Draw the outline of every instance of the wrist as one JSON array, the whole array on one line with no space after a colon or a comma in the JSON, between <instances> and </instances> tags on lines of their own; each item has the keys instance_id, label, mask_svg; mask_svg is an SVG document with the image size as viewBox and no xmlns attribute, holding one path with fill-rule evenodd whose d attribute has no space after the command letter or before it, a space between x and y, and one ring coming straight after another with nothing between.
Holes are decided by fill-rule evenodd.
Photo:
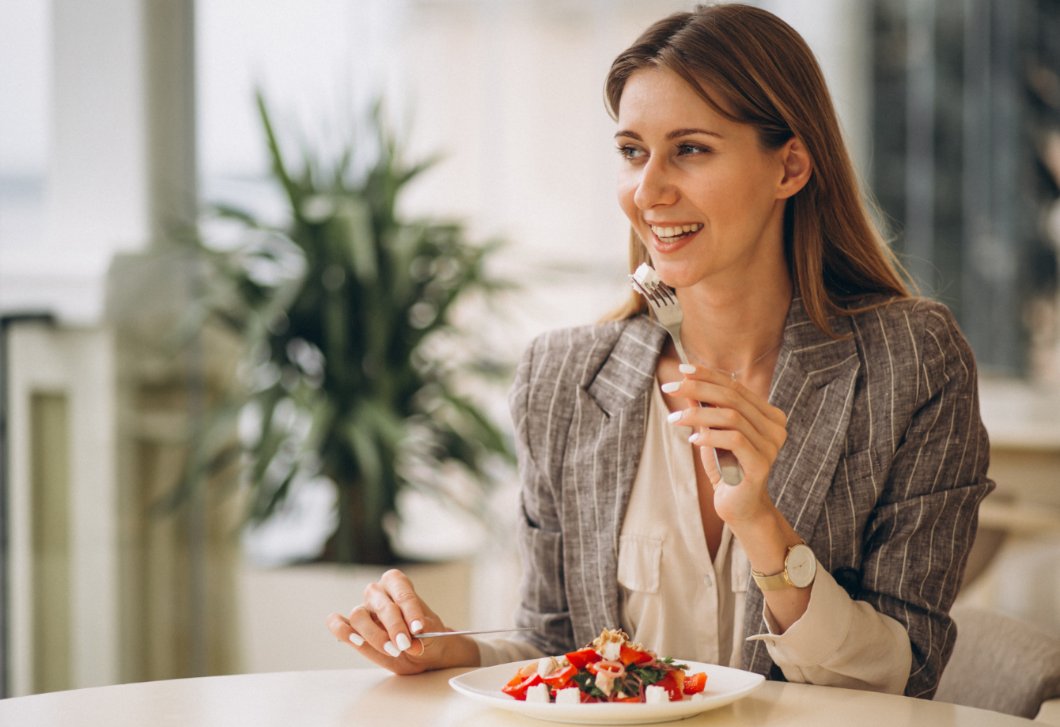
<instances>
[{"instance_id":1,"label":"wrist","mask_svg":"<svg viewBox=\"0 0 1060 727\"><path fill-rule=\"evenodd\" d=\"M438 660L438 665L432 668L477 667L481 664L481 657L477 642L469 636L460 636L458 637L444 637L438 640L443 642L443 648Z\"/></svg>"},{"instance_id":2,"label":"wrist","mask_svg":"<svg viewBox=\"0 0 1060 727\"><path fill-rule=\"evenodd\" d=\"M779 521L784 518L770 501L765 504L751 515L742 519L727 522L731 531L742 542L767 542L777 537L781 532Z\"/></svg>"},{"instance_id":3,"label":"wrist","mask_svg":"<svg viewBox=\"0 0 1060 727\"><path fill-rule=\"evenodd\" d=\"M743 522L735 526L730 523L730 529L741 544L752 568L762 574L773 575L783 571L789 548L803 541L777 509L771 506L770 510L764 512L754 518Z\"/></svg>"}]
</instances>

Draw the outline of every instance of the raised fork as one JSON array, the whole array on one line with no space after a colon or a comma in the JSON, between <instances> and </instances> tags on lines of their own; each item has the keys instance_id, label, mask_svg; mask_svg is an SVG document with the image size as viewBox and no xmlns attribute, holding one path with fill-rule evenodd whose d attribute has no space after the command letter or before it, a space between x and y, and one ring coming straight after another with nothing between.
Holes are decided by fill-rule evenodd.
<instances>
[{"instance_id":1,"label":"raised fork","mask_svg":"<svg viewBox=\"0 0 1060 727\"><path fill-rule=\"evenodd\" d=\"M681 343L680 330L683 320L683 312L675 295L669 287L661 283L653 283L643 284L632 275L628 276L635 290L646 298L661 325L666 329L674 343L681 362L688 365L689 361ZM743 472L736 457L730 450L714 449L715 462L725 484L738 485L743 480Z\"/></svg>"}]
</instances>

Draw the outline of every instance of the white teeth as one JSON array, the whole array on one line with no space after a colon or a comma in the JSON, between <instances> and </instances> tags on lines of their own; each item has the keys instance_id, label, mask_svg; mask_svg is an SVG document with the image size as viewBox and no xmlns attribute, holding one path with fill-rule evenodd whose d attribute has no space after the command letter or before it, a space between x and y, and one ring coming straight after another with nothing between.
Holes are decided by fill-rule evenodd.
<instances>
[{"instance_id":1,"label":"white teeth","mask_svg":"<svg viewBox=\"0 0 1060 727\"><path fill-rule=\"evenodd\" d=\"M696 224L685 225L674 227L664 227L650 226L652 231L660 238L672 237L696 231L702 228L703 224L695 223Z\"/></svg>"}]
</instances>

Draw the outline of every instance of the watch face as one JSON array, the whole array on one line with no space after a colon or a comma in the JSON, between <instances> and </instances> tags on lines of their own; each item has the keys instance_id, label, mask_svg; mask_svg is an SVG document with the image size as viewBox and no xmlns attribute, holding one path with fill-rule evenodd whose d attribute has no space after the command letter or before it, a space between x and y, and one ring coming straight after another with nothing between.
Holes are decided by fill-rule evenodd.
<instances>
[{"instance_id":1,"label":"watch face","mask_svg":"<svg viewBox=\"0 0 1060 727\"><path fill-rule=\"evenodd\" d=\"M793 547L790 551L785 562L788 578L795 587L800 588L808 587L813 581L816 573L816 558L811 548L804 544L800 544Z\"/></svg>"}]
</instances>

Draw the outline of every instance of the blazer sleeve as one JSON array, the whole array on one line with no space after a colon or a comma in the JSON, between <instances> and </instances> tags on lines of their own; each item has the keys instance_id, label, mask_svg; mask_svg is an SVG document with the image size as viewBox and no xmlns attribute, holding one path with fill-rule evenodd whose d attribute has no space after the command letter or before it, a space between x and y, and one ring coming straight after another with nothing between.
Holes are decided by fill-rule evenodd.
<instances>
[{"instance_id":1,"label":"blazer sleeve","mask_svg":"<svg viewBox=\"0 0 1060 727\"><path fill-rule=\"evenodd\" d=\"M547 352L546 341L542 338L536 340L525 352L518 366L513 386L509 394L509 404L515 429L519 476L521 481L521 506L517 529L517 537L523 570L514 621L518 627L533 627L535 631L522 633L517 636L545 654L559 654L574 650L573 630L565 591L562 531L559 494L547 468L540 464L539 457L547 463L547 442L534 441L534 434L544 422L546 432L553 424L550 405L544 414L531 412L539 397L555 398L553 388L534 378L534 358ZM535 392L535 385L544 391Z\"/></svg>"},{"instance_id":2,"label":"blazer sleeve","mask_svg":"<svg viewBox=\"0 0 1060 727\"><path fill-rule=\"evenodd\" d=\"M896 445L882 492L866 525L860 598L907 627L913 660L905 690L906 696L931 698L956 640L956 630L948 613L960 587L967 556L976 534L978 506L995 485L988 479L989 441L979 413L976 367L971 350L946 307L930 303L913 324L922 324L913 382L894 393L896 406L906 405L911 413L905 430L889 433Z\"/></svg>"}]
</instances>

